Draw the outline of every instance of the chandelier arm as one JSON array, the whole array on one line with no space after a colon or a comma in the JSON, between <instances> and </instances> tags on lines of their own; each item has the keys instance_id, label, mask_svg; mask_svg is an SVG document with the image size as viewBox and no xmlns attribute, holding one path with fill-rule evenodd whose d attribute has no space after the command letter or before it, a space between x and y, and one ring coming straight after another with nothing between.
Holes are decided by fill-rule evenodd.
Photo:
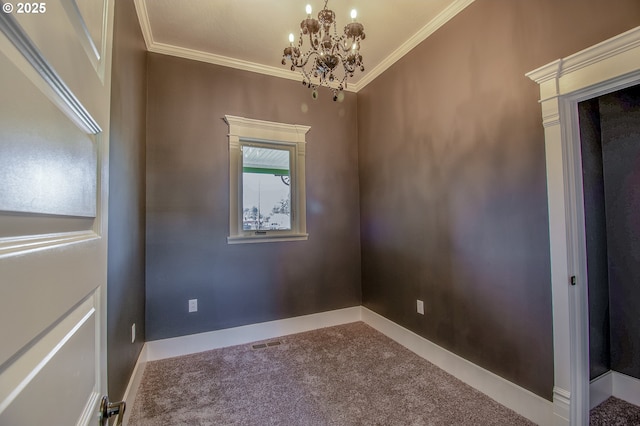
<instances>
[{"instance_id":1,"label":"chandelier arm","mask_svg":"<svg viewBox=\"0 0 640 426\"><path fill-rule=\"evenodd\" d=\"M341 50L346 53L347 52L351 51L353 48L353 44L356 43L357 39L356 41L355 37L347 47L344 42L350 39L347 37L342 36L341 38L340 36L340 41L339 45Z\"/></svg>"},{"instance_id":2,"label":"chandelier arm","mask_svg":"<svg viewBox=\"0 0 640 426\"><path fill-rule=\"evenodd\" d=\"M308 52L303 55L300 59L301 59L300 63L293 64L298 68L304 68L307 64L311 58L312 55L319 56L318 52L314 51L310 52Z\"/></svg>"},{"instance_id":3,"label":"chandelier arm","mask_svg":"<svg viewBox=\"0 0 640 426\"><path fill-rule=\"evenodd\" d=\"M349 50L350 51L340 52L336 53L336 56L339 57L342 63L349 63L348 58L349 60L349 56L347 54L345 57L344 53L348 53L351 51Z\"/></svg>"},{"instance_id":4,"label":"chandelier arm","mask_svg":"<svg viewBox=\"0 0 640 426\"><path fill-rule=\"evenodd\" d=\"M309 83L309 87L315 86L315 84L312 84L311 79L311 77L308 73L304 68L302 68L300 69L302 76L303 74L303 84L305 80L306 81Z\"/></svg>"},{"instance_id":5,"label":"chandelier arm","mask_svg":"<svg viewBox=\"0 0 640 426\"><path fill-rule=\"evenodd\" d=\"M310 31L309 34L309 42L312 50L317 50L313 41L313 35Z\"/></svg>"},{"instance_id":6,"label":"chandelier arm","mask_svg":"<svg viewBox=\"0 0 640 426\"><path fill-rule=\"evenodd\" d=\"M352 65L348 63L343 61L343 66L345 71L351 73L355 72L356 68L356 66L350 66Z\"/></svg>"},{"instance_id":7,"label":"chandelier arm","mask_svg":"<svg viewBox=\"0 0 640 426\"><path fill-rule=\"evenodd\" d=\"M341 40L335 44L334 49L336 50L335 54L341 58L339 59L343 59L342 54L345 53L349 52L351 49L352 48L345 49L344 45Z\"/></svg>"},{"instance_id":8,"label":"chandelier arm","mask_svg":"<svg viewBox=\"0 0 640 426\"><path fill-rule=\"evenodd\" d=\"M339 58L341 62L345 60L345 56L344 58L343 53L338 51L339 52L335 52L335 56Z\"/></svg>"}]
</instances>

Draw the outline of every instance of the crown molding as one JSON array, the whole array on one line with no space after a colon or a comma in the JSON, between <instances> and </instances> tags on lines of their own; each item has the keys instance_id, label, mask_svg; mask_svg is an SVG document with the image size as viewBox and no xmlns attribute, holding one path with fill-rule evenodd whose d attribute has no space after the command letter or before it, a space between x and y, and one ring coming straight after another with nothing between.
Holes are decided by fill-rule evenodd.
<instances>
[{"instance_id":1,"label":"crown molding","mask_svg":"<svg viewBox=\"0 0 640 426\"><path fill-rule=\"evenodd\" d=\"M276 67L238 59L187 48L180 47L163 43L154 42L148 47L148 51L208 63L237 69L291 80L299 81L300 77L299 73Z\"/></svg>"},{"instance_id":2,"label":"crown molding","mask_svg":"<svg viewBox=\"0 0 640 426\"><path fill-rule=\"evenodd\" d=\"M154 42L149 18L145 0L134 0L134 4L138 17L143 37L147 50L151 50L150 49Z\"/></svg>"},{"instance_id":3,"label":"crown molding","mask_svg":"<svg viewBox=\"0 0 640 426\"><path fill-rule=\"evenodd\" d=\"M433 19L411 37L370 71L366 74L357 83L357 91L361 89L371 82L423 41L472 3L475 0L458 0L452 3Z\"/></svg>"},{"instance_id":4,"label":"crown molding","mask_svg":"<svg viewBox=\"0 0 640 426\"><path fill-rule=\"evenodd\" d=\"M298 81L300 77L299 73L277 67L257 63L228 57L211 53L158 42L154 41L145 0L134 0L139 22L145 42L148 51L173 56L219 65L266 75ZM475 0L456 0L381 62L356 82L351 82L344 90L350 92L357 92L372 81L405 55L473 2Z\"/></svg>"},{"instance_id":5,"label":"crown molding","mask_svg":"<svg viewBox=\"0 0 640 426\"><path fill-rule=\"evenodd\" d=\"M537 83L540 84L552 79L557 79L569 74L574 73L615 56L624 54L626 52L640 47L640 26L631 29L626 32L569 56L563 59L559 59L530 72L525 75Z\"/></svg>"}]
</instances>

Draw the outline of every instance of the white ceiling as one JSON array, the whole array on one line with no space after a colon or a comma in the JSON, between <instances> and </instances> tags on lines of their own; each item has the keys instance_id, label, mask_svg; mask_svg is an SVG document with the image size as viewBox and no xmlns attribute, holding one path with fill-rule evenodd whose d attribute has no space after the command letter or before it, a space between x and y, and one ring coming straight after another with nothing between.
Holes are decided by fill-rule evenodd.
<instances>
[{"instance_id":1,"label":"white ceiling","mask_svg":"<svg viewBox=\"0 0 640 426\"><path fill-rule=\"evenodd\" d=\"M299 23L306 17L305 8L307 3L311 4L314 17L325 4L322 0L134 0L148 50L291 79L300 80L300 74L281 64L283 48L288 46L288 33L299 35ZM365 66L365 73L358 72L349 81L349 90L356 91L372 80L474 0L329 0L327 6L336 13L337 28L341 28L350 21L350 10L355 8L358 12L358 21L364 25L366 38L360 46Z\"/></svg>"}]
</instances>

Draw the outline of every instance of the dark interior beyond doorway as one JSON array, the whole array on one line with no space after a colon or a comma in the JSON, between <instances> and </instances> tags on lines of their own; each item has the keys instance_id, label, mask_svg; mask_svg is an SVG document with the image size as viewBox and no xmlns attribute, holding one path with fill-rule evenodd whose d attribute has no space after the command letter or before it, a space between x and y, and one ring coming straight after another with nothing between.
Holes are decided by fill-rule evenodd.
<instances>
[{"instance_id":1,"label":"dark interior beyond doorway","mask_svg":"<svg viewBox=\"0 0 640 426\"><path fill-rule=\"evenodd\" d=\"M640 303L640 252L640 196L640 86L635 86L579 103L579 111L582 155L589 300L590 379L595 378L611 370L640 379L640 318L637 314Z\"/></svg>"}]
</instances>

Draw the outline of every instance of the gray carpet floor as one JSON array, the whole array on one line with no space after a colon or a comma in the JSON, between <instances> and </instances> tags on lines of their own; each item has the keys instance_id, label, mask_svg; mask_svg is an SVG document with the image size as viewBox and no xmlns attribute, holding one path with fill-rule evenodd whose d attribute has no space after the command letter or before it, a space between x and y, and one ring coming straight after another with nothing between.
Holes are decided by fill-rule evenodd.
<instances>
[{"instance_id":1,"label":"gray carpet floor","mask_svg":"<svg viewBox=\"0 0 640 426\"><path fill-rule=\"evenodd\" d=\"M529 421L440 369L363 323L349 324L281 337L278 344L255 349L252 344L236 346L148 363L131 414L129 426L170 425L445 425L533 425Z\"/></svg>"},{"instance_id":2,"label":"gray carpet floor","mask_svg":"<svg viewBox=\"0 0 640 426\"><path fill-rule=\"evenodd\" d=\"M612 397L606 400L601 404L593 408L590 412L590 426L619 426L640 425L640 407L634 405L622 400Z\"/></svg>"}]
</instances>

